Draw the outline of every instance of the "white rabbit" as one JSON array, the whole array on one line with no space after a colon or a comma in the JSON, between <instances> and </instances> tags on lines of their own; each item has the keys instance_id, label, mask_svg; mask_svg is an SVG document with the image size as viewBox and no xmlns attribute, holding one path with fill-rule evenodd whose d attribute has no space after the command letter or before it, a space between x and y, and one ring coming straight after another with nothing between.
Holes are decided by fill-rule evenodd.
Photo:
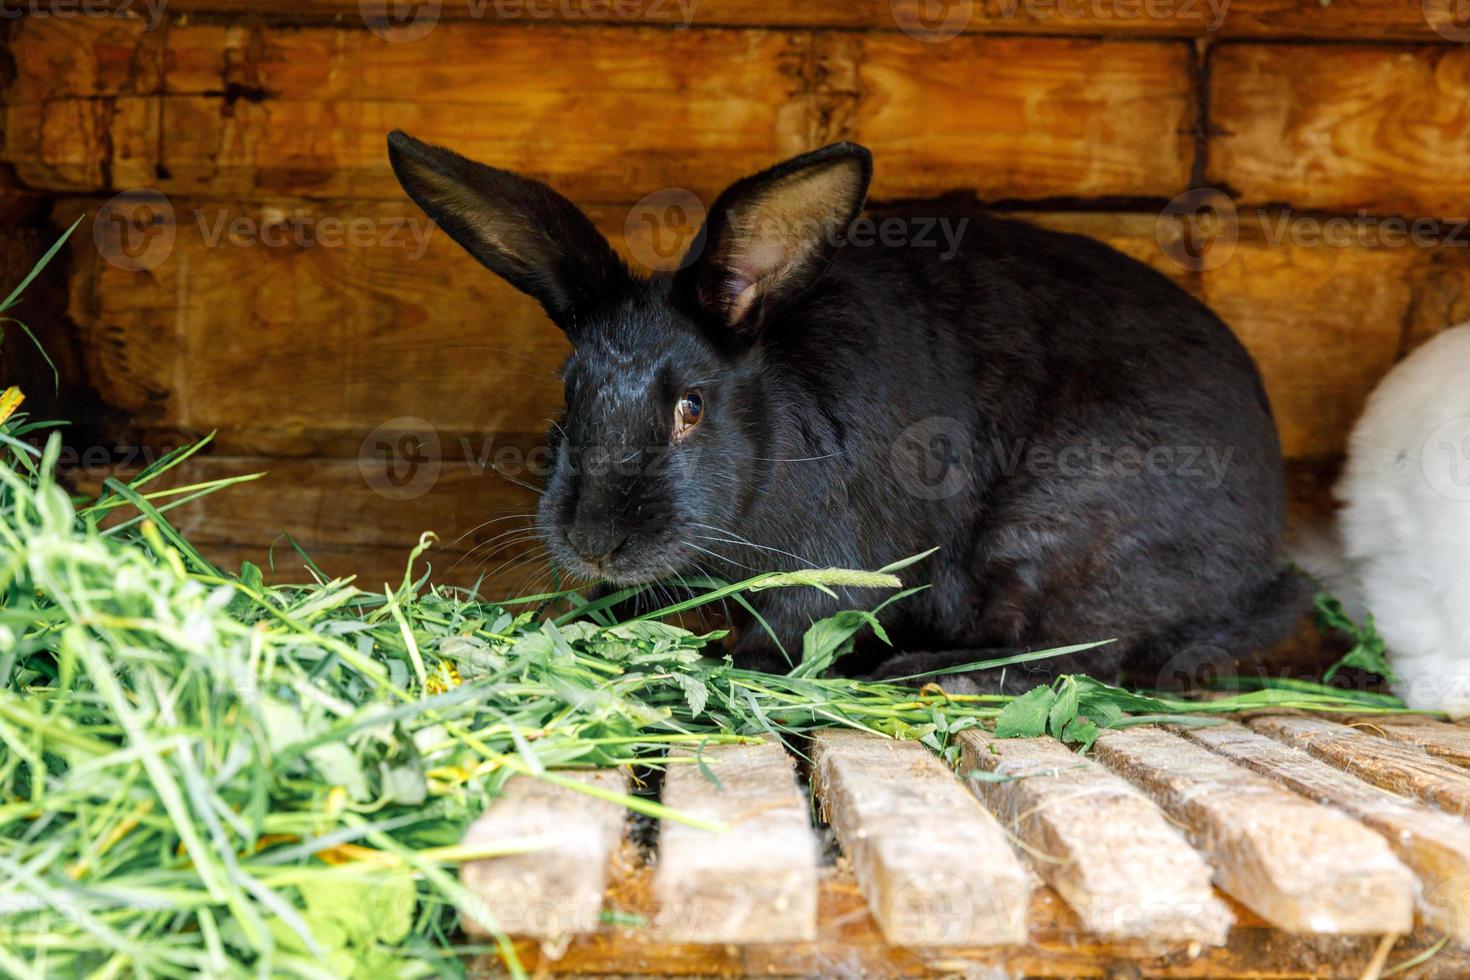
<instances>
[{"instance_id":1,"label":"white rabbit","mask_svg":"<svg viewBox=\"0 0 1470 980\"><path fill-rule=\"evenodd\" d=\"M1448 329L1418 349L1391 372L1373 394L1352 435L1345 470L1335 492L1342 506L1338 518L1349 604L1360 602L1374 617L1397 680L1393 690L1412 708L1443 711L1455 718L1470 717L1470 323Z\"/></svg>"}]
</instances>

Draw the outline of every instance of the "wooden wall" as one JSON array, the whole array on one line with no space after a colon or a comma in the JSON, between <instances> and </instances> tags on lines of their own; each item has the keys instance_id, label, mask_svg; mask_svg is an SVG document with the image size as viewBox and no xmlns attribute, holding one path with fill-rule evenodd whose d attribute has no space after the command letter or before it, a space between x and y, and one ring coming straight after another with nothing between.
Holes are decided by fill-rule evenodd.
<instances>
[{"instance_id":1,"label":"wooden wall","mask_svg":"<svg viewBox=\"0 0 1470 980\"><path fill-rule=\"evenodd\" d=\"M639 201L651 191L681 187L707 202L735 176L842 137L863 141L876 152L875 202L965 193L1052 226L1092 233L1169 274L1220 311L1258 358L1277 410L1298 514L1320 510L1349 426L1371 387L1409 349L1439 328L1470 316L1470 229L1463 228L1470 182L1470 32L1428 0L959 0L939 9L918 0L532 0L444 0L434 18L388 28L355 0L172 0L158 17L136 0L112 16L30 16L7 24L0 195L43 207L25 233L37 237L87 212L65 266L65 312L46 334L64 352L78 447L112 448L112 466L218 429L213 452L190 470L189 479L270 469L270 477L189 509L180 524L225 560L261 556L284 527L333 571L397 577L406 548L427 528L446 542L437 565L463 580L485 555L465 552L517 520L472 529L487 518L530 511L534 496L484 465L498 458L526 481L538 479L516 463L536 446L561 397L555 373L566 344L533 304L473 264L406 201L387 167L383 135L393 127L550 181L586 208L614 242L641 255ZM1192 188L1218 188L1214 244L1201 249L1206 221L1179 221L1165 206ZM413 434L426 445L417 471L398 460L393 482L381 462ZM509 587L535 564L502 566L515 548L483 565ZM355 242L322 241L336 222L364 230ZM953 17L943 38L922 29L935 8ZM1397 220L1424 219L1410 244Z\"/></svg>"}]
</instances>

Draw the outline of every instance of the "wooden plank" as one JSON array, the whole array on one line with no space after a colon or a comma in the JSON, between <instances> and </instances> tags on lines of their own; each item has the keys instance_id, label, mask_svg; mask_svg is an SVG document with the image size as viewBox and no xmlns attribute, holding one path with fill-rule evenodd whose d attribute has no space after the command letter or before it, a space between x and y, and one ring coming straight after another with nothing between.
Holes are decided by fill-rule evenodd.
<instances>
[{"instance_id":1,"label":"wooden plank","mask_svg":"<svg viewBox=\"0 0 1470 980\"><path fill-rule=\"evenodd\" d=\"M872 914L890 943L913 946L987 945L1025 942L1031 884L1030 875L1014 854L1003 830L930 750L916 742L896 741L850 730L835 729L818 732L812 742L813 783L827 817L864 890Z\"/></svg>"},{"instance_id":2,"label":"wooden plank","mask_svg":"<svg viewBox=\"0 0 1470 980\"><path fill-rule=\"evenodd\" d=\"M72 280L69 313L80 328L89 381L114 416L125 418L132 430L197 436L219 428L219 451L357 456L364 439L381 427L432 425L450 453L466 438L477 453L488 434L544 430L562 402L559 366L570 346L535 303L474 262L408 202L205 202L177 199L158 213L157 246L144 246L145 268L130 267L111 246L100 255L88 220L72 239L77 271Z\"/></svg>"},{"instance_id":3,"label":"wooden plank","mask_svg":"<svg viewBox=\"0 0 1470 980\"><path fill-rule=\"evenodd\" d=\"M480 904L472 914L461 914L462 925L472 936L486 936L484 910L499 928L512 935L554 939L598 929L610 861L622 838L626 809L577 790L527 776L516 776L507 782L503 792L467 830L462 843L469 847L523 841L535 848L524 853L467 861L460 869L460 881ZM624 775L616 770L563 773L569 778L598 790L625 793Z\"/></svg>"},{"instance_id":4,"label":"wooden plank","mask_svg":"<svg viewBox=\"0 0 1470 980\"><path fill-rule=\"evenodd\" d=\"M1420 281L1442 273L1434 268L1441 257L1432 250L1364 247L1316 247L1306 244L1274 244L1265 237L1272 215L1242 214L1242 235L1226 262L1202 275L1201 296L1235 331L1260 366L1284 449L1292 456L1325 456L1340 453L1369 395L1401 355L1405 320L1412 317ZM1353 357L1340 356L1349 347Z\"/></svg>"},{"instance_id":5,"label":"wooden plank","mask_svg":"<svg viewBox=\"0 0 1470 980\"><path fill-rule=\"evenodd\" d=\"M1450 723L1423 716L1374 716L1343 718L1344 722L1367 732L1414 745L1433 755L1462 767L1470 767L1470 725Z\"/></svg>"},{"instance_id":6,"label":"wooden plank","mask_svg":"<svg viewBox=\"0 0 1470 980\"><path fill-rule=\"evenodd\" d=\"M987 200L1153 195L1168 198L1187 188L1193 149L1189 133L1196 110L1187 45L1171 44L965 37L917 50L912 38L875 34L862 39L857 71L859 98L846 135L878 148L872 192L876 198L921 196L968 187Z\"/></svg>"},{"instance_id":7,"label":"wooden plank","mask_svg":"<svg viewBox=\"0 0 1470 980\"><path fill-rule=\"evenodd\" d=\"M108 37L107 64L78 68L74 85L40 103L35 82L9 93L3 154L26 184L43 189L96 191L147 185L169 194L401 198L384 150L384 134L396 126L494 165L543 177L580 202L630 202L659 187L686 187L707 202L732 180L792 154L844 136L865 139L884 149L873 191L881 198L971 187L989 199L1139 195L1171 197L1188 185L1196 104L1186 44L968 37L921 48L905 34L824 35L768 30L507 26L488 31L471 22L446 22L412 45L387 43L367 30L294 29L273 31L192 23L166 32L167 93L141 68L123 82L107 66L127 63L127 44L157 46L159 34L104 29L105 19L60 22L44 17L17 26L17 78L44 74L60 58L78 60Z\"/></svg>"},{"instance_id":8,"label":"wooden plank","mask_svg":"<svg viewBox=\"0 0 1470 980\"><path fill-rule=\"evenodd\" d=\"M439 541L426 557L446 572L454 562L464 562L480 574L539 549L531 530L535 523L536 494L492 472L493 460L428 457L415 469L400 455L391 460L365 452L359 460L214 456L196 455L150 485L150 490L166 490L264 472L258 480L237 484L169 512L176 526L195 544L266 548L281 541L283 532L291 535L309 551L369 546L395 548L405 557L424 532L433 532ZM83 492L96 494L107 475L128 476L155 455L139 452L128 467L92 466L73 449L64 449L59 466L62 476ZM520 479L540 480L538 473L522 473Z\"/></svg>"},{"instance_id":9,"label":"wooden plank","mask_svg":"<svg viewBox=\"0 0 1470 980\"><path fill-rule=\"evenodd\" d=\"M1098 761L1138 785L1185 827L1190 840L1209 858L1220 886L1273 924L1286 931L1343 934L1405 933L1412 927L1414 880L1380 837L1339 812L1314 803L1195 744L1157 728L1139 727L1105 732L1094 747Z\"/></svg>"},{"instance_id":10,"label":"wooden plank","mask_svg":"<svg viewBox=\"0 0 1470 980\"><path fill-rule=\"evenodd\" d=\"M1210 122L1208 180L1229 187L1247 202L1289 202L1297 208L1463 218L1468 214L1460 176L1470 165L1470 121L1459 110L1470 68L1470 52L1462 46L1393 47L1358 45L1312 46L1224 44L1213 48L1210 60Z\"/></svg>"},{"instance_id":11,"label":"wooden plank","mask_svg":"<svg viewBox=\"0 0 1470 980\"><path fill-rule=\"evenodd\" d=\"M1074 908L1087 932L1108 940L1189 941L1212 944L1223 943L1232 918L1212 894L1209 868L1147 798L1091 760L1048 738L999 740L975 729L961 734L961 774L977 771L1005 778L972 780L971 787L1000 821L1026 845L1038 873Z\"/></svg>"},{"instance_id":12,"label":"wooden plank","mask_svg":"<svg viewBox=\"0 0 1470 980\"><path fill-rule=\"evenodd\" d=\"M1284 0L1232 0L1228 3L1186 0L1147 3L1118 0L1084 4L1044 0L965 0L945 6L926 6L924 0L806 0L798 5L779 0L653 0L557 0L556 4L527 0L445 0L436 11L437 21L468 20L511 23L528 20L573 23L657 24L667 28L731 25L901 30L939 41L956 32L985 32L1141 36L1361 39L1455 39L1452 4L1414 0L1339 0L1327 6ZM168 0L167 11L194 15L245 14L291 23L333 20L350 27L375 14L375 8L358 0ZM108 0L136 11L142 20L152 15L138 1Z\"/></svg>"},{"instance_id":13,"label":"wooden plank","mask_svg":"<svg viewBox=\"0 0 1470 980\"><path fill-rule=\"evenodd\" d=\"M543 565L529 560L498 568L460 560L460 556L430 550L412 566L417 577L429 570L436 585L470 588L478 585L480 598L490 602L546 592L551 584L548 571ZM396 587L403 581L410 549L366 542L352 546L302 545L312 560L330 578L354 576L359 587L381 592L385 585ZM197 549L217 566L234 571L247 559L262 569L266 581L271 584L302 584L314 580L304 562L285 540L280 540L275 546L204 542Z\"/></svg>"},{"instance_id":14,"label":"wooden plank","mask_svg":"<svg viewBox=\"0 0 1470 980\"><path fill-rule=\"evenodd\" d=\"M862 891L850 868L840 866L821 869L818 934L814 942L758 946L698 945L656 942L646 928L611 926L548 952L536 941L517 944L526 965L538 976L669 976L926 977L987 976L1059 978L1134 976L1177 978L1311 978L1363 976L1379 942L1378 937L1290 935L1270 928L1248 909L1227 901L1237 920L1224 946L1164 946L1102 940L1084 930L1075 912L1051 888L1037 888L1030 901L1030 938L1026 945L930 948L889 944L868 911ZM1442 931L1426 926L1399 941L1388 960L1390 968L1432 948L1438 950L1410 974L1415 980L1459 980L1470 972L1470 948L1452 944L1441 949ZM633 867L615 876L607 897L607 908L652 922L658 913L650 882L654 867ZM502 976L488 955L472 964L472 976Z\"/></svg>"},{"instance_id":15,"label":"wooden plank","mask_svg":"<svg viewBox=\"0 0 1470 980\"><path fill-rule=\"evenodd\" d=\"M1228 759L1270 777L1303 796L1345 811L1382 835L1401 860L1418 876L1421 886L1419 902L1425 920L1463 942L1470 940L1470 915L1465 915L1470 897L1470 824L1418 803L1387 792L1286 745L1232 722L1207 728L1181 729L1182 734Z\"/></svg>"},{"instance_id":16,"label":"wooden plank","mask_svg":"<svg viewBox=\"0 0 1470 980\"><path fill-rule=\"evenodd\" d=\"M351 196L399 200L403 195L389 168L384 140L387 131L401 127L430 142L443 142L483 162L545 178L579 201L630 202L661 186L687 187L708 201L731 180L808 146L815 110L803 73L811 64L811 35L779 31L533 26L520 24L487 30L472 22L444 23L415 44L391 44L367 30L303 29L280 30L189 24L158 33L117 29L112 20L37 18L15 24L16 78L48 77L53 65L87 57L106 62L77 69L75 86L37 105L34 81L6 98L3 156L26 184L45 189L94 190L147 186L172 194ZM128 42L143 50L163 37L166 47L167 95L141 95L147 81L118 82L111 66L129 62ZM120 93L102 102L93 98L99 88Z\"/></svg>"},{"instance_id":17,"label":"wooden plank","mask_svg":"<svg viewBox=\"0 0 1470 980\"><path fill-rule=\"evenodd\" d=\"M105 428L125 419L128 430L112 433L122 444L156 444L219 430L219 450L233 454L354 455L369 432L396 418L421 418L438 429L445 453L462 455L466 440L476 451L497 434L541 431L562 404L557 368L568 345L535 304L477 265L405 201L205 201L178 198L172 202L171 247L157 263L138 271L112 264L93 246L90 221L82 226L73 247L70 311L91 388L108 410L94 421ZM1048 227L1090 234L1158 268L1205 296L1235 329L1259 363L1289 457L1329 457L1340 452L1363 401L1400 355L1405 329L1426 335L1470 311L1470 249L1316 248L1265 241L1254 218L1222 266L1197 275L1179 268L1159 246L1154 215L1045 213L1027 217ZM592 216L626 256L653 256L650 227L620 208L597 207ZM368 236L336 245L302 244L331 224L364 224ZM95 210L95 202L66 201L59 215ZM287 234L283 245L263 245L259 235ZM1333 356L1349 344L1355 357Z\"/></svg>"},{"instance_id":18,"label":"wooden plank","mask_svg":"<svg viewBox=\"0 0 1470 980\"><path fill-rule=\"evenodd\" d=\"M1269 716L1250 719L1249 724L1257 730L1302 749L1377 786L1405 796L1421 799L1457 816L1470 815L1470 772L1431 755L1417 746L1376 736L1361 730L1320 718L1289 716Z\"/></svg>"},{"instance_id":19,"label":"wooden plank","mask_svg":"<svg viewBox=\"0 0 1470 980\"><path fill-rule=\"evenodd\" d=\"M1470 250L1450 243L1437 247L1397 247L1371 228L1361 237L1351 228L1323 243L1282 229L1294 216L1279 209L1238 208L1228 215L1229 233L1210 247L1208 265L1200 272L1190 272L1175 261L1181 225L1160 221L1156 215L1050 213L1025 216L1052 229L1088 234L1156 268L1199 296L1227 322L1256 360L1273 407L1285 454L1290 459L1328 459L1342 452L1352 427L1372 390L1407 350L1444 327L1470 317ZM1350 345L1355 352L1351 359L1333 355Z\"/></svg>"},{"instance_id":20,"label":"wooden plank","mask_svg":"<svg viewBox=\"0 0 1470 980\"><path fill-rule=\"evenodd\" d=\"M816 935L817 885L817 843L809 822L806 795L796 783L792 761L778 741L771 740L758 744L715 746L702 752L703 765L719 782L712 782L698 766L671 766L665 778L662 803L682 813L728 826L723 834L668 820L661 824L658 866L652 886L660 910L656 924L660 936L672 942L743 943L807 942Z\"/></svg>"}]
</instances>

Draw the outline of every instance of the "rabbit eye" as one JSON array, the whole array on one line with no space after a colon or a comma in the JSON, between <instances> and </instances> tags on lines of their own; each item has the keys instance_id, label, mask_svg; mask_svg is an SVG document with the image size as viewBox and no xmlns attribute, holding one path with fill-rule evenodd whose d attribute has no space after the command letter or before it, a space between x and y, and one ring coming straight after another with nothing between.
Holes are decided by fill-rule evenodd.
<instances>
[{"instance_id":1,"label":"rabbit eye","mask_svg":"<svg viewBox=\"0 0 1470 980\"><path fill-rule=\"evenodd\" d=\"M698 425L702 417L704 408L701 394L696 390L689 390L682 394L676 407L674 420L673 439L678 440L683 438Z\"/></svg>"}]
</instances>

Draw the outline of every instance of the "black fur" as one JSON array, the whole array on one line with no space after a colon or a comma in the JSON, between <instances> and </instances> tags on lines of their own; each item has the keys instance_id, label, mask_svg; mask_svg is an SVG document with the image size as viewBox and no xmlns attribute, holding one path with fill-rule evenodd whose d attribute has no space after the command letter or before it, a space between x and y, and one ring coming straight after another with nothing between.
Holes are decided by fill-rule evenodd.
<instances>
[{"instance_id":1,"label":"black fur","mask_svg":"<svg viewBox=\"0 0 1470 980\"><path fill-rule=\"evenodd\" d=\"M521 208L518 227L576 229L576 236L544 239L544 260L522 254L542 299L562 326L576 345L565 369L566 413L551 433L554 467L541 506L547 548L564 569L613 582L641 582L704 570L733 579L761 570L815 566L874 568L937 546L938 554L902 572L905 582L933 586L886 609L881 616L900 653L868 641L843 669L886 676L943 668L1007 652L1115 638L1114 645L1035 665L1033 676L1080 670L1105 679L1204 657L1250 652L1283 636L1301 611L1302 593L1280 559L1284 494L1280 450L1268 402L1251 358L1216 315L1160 274L1098 242L974 212L906 213L910 233L937 216L964 227L955 252L918 245L834 245L823 229L845 227L862 205L871 163L864 149L840 143L737 183L712 208L700 257L681 272L645 279L630 275L571 204L533 181L513 194L516 178L394 136L395 166L414 198L419 183L402 163L403 148L468 182L493 184L485 209ZM793 652L808 624L846 605L873 606L882 593L849 593L834 600L808 588L760 592L750 600ZM763 630L745 628L734 650L742 664L785 669ZM685 439L671 440L676 402L690 388L704 395L704 417ZM795 212L821 217L809 249L778 220Z\"/></svg>"}]
</instances>

